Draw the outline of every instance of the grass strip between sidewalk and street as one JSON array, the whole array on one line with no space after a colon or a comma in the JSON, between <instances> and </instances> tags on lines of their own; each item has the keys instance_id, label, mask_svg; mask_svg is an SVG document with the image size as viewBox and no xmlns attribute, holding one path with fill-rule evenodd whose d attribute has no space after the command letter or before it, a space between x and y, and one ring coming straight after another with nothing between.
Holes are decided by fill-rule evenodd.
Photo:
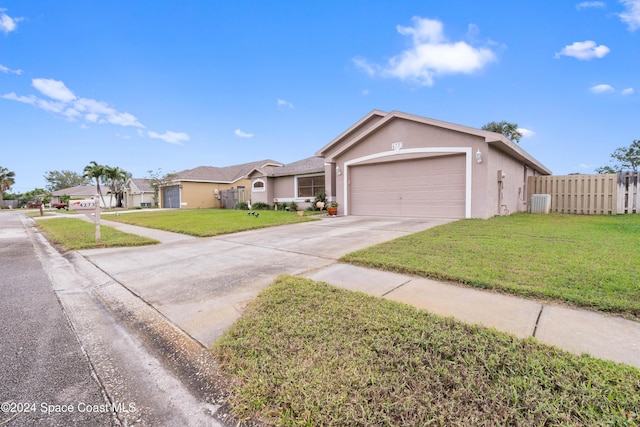
<instances>
[{"instance_id":1,"label":"grass strip between sidewalk and street","mask_svg":"<svg viewBox=\"0 0 640 427\"><path fill-rule=\"evenodd\" d=\"M159 243L158 241L150 238L122 232L112 227L101 225L100 230L101 237L99 242L95 242L95 224L81 219L71 218L56 218L37 221L36 225L44 232L51 242L62 247L65 250L75 250L114 247L135 246L149 245Z\"/></svg>"},{"instance_id":2,"label":"grass strip between sidewalk and street","mask_svg":"<svg viewBox=\"0 0 640 427\"><path fill-rule=\"evenodd\" d=\"M255 419L279 426L444 425L637 425L640 408L640 369L586 356L578 356L539 343L534 339L522 339L479 326L475 326L430 314L407 305L333 287L325 283L289 276L281 276L251 303L242 317L214 345L213 349L224 371L232 377L231 405L236 414L247 419Z\"/></svg>"},{"instance_id":3,"label":"grass strip between sidewalk and street","mask_svg":"<svg viewBox=\"0 0 640 427\"><path fill-rule=\"evenodd\" d=\"M273 226L318 220L313 216L298 216L296 212L263 210L255 211L255 215L244 210L206 209L198 209L194 210L170 210L129 213L118 215L105 215L105 219L146 227L191 235L199 237L208 237Z\"/></svg>"},{"instance_id":4,"label":"grass strip between sidewalk and street","mask_svg":"<svg viewBox=\"0 0 640 427\"><path fill-rule=\"evenodd\" d=\"M620 314L640 320L640 270L637 265L640 258L640 215L545 215L515 214L507 217L498 217L487 220L474 219L457 221L355 252L342 257L340 261L357 265L502 291L522 296L566 302L572 305Z\"/></svg>"}]
</instances>

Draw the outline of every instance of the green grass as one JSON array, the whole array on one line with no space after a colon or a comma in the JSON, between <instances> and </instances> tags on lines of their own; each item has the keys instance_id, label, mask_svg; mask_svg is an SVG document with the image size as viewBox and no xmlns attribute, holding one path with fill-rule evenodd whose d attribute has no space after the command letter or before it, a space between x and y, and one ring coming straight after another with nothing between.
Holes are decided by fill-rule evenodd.
<instances>
[{"instance_id":1,"label":"green grass","mask_svg":"<svg viewBox=\"0 0 640 427\"><path fill-rule=\"evenodd\" d=\"M207 237L279 225L310 221L318 219L308 216L299 217L295 212L273 211L256 211L260 216L247 215L247 211L216 209L200 209L198 210L178 210L149 212L129 213L117 216L113 215L105 215L105 219L136 225L202 237Z\"/></svg>"},{"instance_id":2,"label":"green grass","mask_svg":"<svg viewBox=\"0 0 640 427\"><path fill-rule=\"evenodd\" d=\"M632 367L583 356L576 356L530 339L524 340L479 326L473 326L427 313L406 305L336 288L329 285L291 276L282 276L252 302L241 319L216 342L213 349L224 371L233 378L230 402L235 415L284 426L348 426L487 425L638 425L640 408L640 371Z\"/></svg>"},{"instance_id":3,"label":"green grass","mask_svg":"<svg viewBox=\"0 0 640 427\"><path fill-rule=\"evenodd\" d=\"M382 244L344 256L341 261L363 266L432 278L502 291L528 297L562 301L578 306L616 313L638 319L640 314L640 215L598 216L516 214L487 220L464 220L448 224Z\"/></svg>"},{"instance_id":4,"label":"green grass","mask_svg":"<svg viewBox=\"0 0 640 427\"><path fill-rule=\"evenodd\" d=\"M70 218L43 219L35 224L46 234L50 241L60 246L65 250L74 250L113 247L149 245L159 243L158 241L141 236L125 233L110 227L101 225L100 229L101 233L101 238L99 242L95 242L95 224L80 219Z\"/></svg>"}]
</instances>

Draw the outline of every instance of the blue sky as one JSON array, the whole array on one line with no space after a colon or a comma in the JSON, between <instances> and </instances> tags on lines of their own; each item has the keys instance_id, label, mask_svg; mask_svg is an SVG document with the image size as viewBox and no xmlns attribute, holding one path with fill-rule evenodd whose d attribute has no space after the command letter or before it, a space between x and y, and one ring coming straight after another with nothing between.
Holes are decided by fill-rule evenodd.
<instances>
[{"instance_id":1,"label":"blue sky","mask_svg":"<svg viewBox=\"0 0 640 427\"><path fill-rule=\"evenodd\" d=\"M611 152L640 138L640 0L574 1L429 1L213 1L152 1L0 0L0 165L16 172L15 193L45 186L45 171L65 169L80 172L91 160L128 170L136 177L145 177L148 170L178 171L204 165L223 166L269 158L286 163L308 157L373 109L401 111L478 128L490 121L515 121L525 132L519 145L556 173L590 172L608 163Z\"/></svg>"}]
</instances>

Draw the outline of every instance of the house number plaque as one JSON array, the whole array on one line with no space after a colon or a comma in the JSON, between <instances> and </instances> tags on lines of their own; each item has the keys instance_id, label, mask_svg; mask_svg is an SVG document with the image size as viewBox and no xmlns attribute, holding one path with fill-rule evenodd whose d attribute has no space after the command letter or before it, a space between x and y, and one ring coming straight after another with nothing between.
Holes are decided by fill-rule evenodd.
<instances>
[{"instance_id":1,"label":"house number plaque","mask_svg":"<svg viewBox=\"0 0 640 427\"><path fill-rule=\"evenodd\" d=\"M403 142L399 141L401 142L395 142L391 144L391 147L393 151L398 151L403 148Z\"/></svg>"}]
</instances>

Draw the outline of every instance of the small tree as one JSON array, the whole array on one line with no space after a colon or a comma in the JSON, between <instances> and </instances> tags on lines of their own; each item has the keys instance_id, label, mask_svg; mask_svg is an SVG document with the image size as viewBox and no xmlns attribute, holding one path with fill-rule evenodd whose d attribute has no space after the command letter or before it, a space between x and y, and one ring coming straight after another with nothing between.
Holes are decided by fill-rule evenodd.
<instances>
[{"instance_id":1,"label":"small tree","mask_svg":"<svg viewBox=\"0 0 640 427\"><path fill-rule=\"evenodd\" d=\"M12 171L10 171L6 168L0 166L0 208L2 208L3 203L3 193L11 189L11 186L15 184L15 173Z\"/></svg>"},{"instance_id":2,"label":"small tree","mask_svg":"<svg viewBox=\"0 0 640 427\"><path fill-rule=\"evenodd\" d=\"M47 171L44 176L44 177L47 182L46 188L51 192L71 187L90 184L91 180L85 176L79 174L75 172L67 170L55 171Z\"/></svg>"},{"instance_id":3,"label":"small tree","mask_svg":"<svg viewBox=\"0 0 640 427\"><path fill-rule=\"evenodd\" d=\"M493 121L484 125L481 130L484 130L499 133L503 135L513 142L518 143L523 135L518 129L518 125L516 123L512 123L505 121L497 122Z\"/></svg>"},{"instance_id":4,"label":"small tree","mask_svg":"<svg viewBox=\"0 0 640 427\"><path fill-rule=\"evenodd\" d=\"M153 200L156 207L159 205L159 191L160 187L174 180L176 173L169 173L163 174L162 169L158 168L156 171L150 170L147 171L147 179L149 180L150 184L154 191Z\"/></svg>"},{"instance_id":5,"label":"small tree","mask_svg":"<svg viewBox=\"0 0 640 427\"><path fill-rule=\"evenodd\" d=\"M604 166L596 169L596 173L604 174L605 173L617 173L625 170L638 171L640 164L640 140L634 140L629 147L621 147L614 150L610 157L611 165L609 166Z\"/></svg>"}]
</instances>

